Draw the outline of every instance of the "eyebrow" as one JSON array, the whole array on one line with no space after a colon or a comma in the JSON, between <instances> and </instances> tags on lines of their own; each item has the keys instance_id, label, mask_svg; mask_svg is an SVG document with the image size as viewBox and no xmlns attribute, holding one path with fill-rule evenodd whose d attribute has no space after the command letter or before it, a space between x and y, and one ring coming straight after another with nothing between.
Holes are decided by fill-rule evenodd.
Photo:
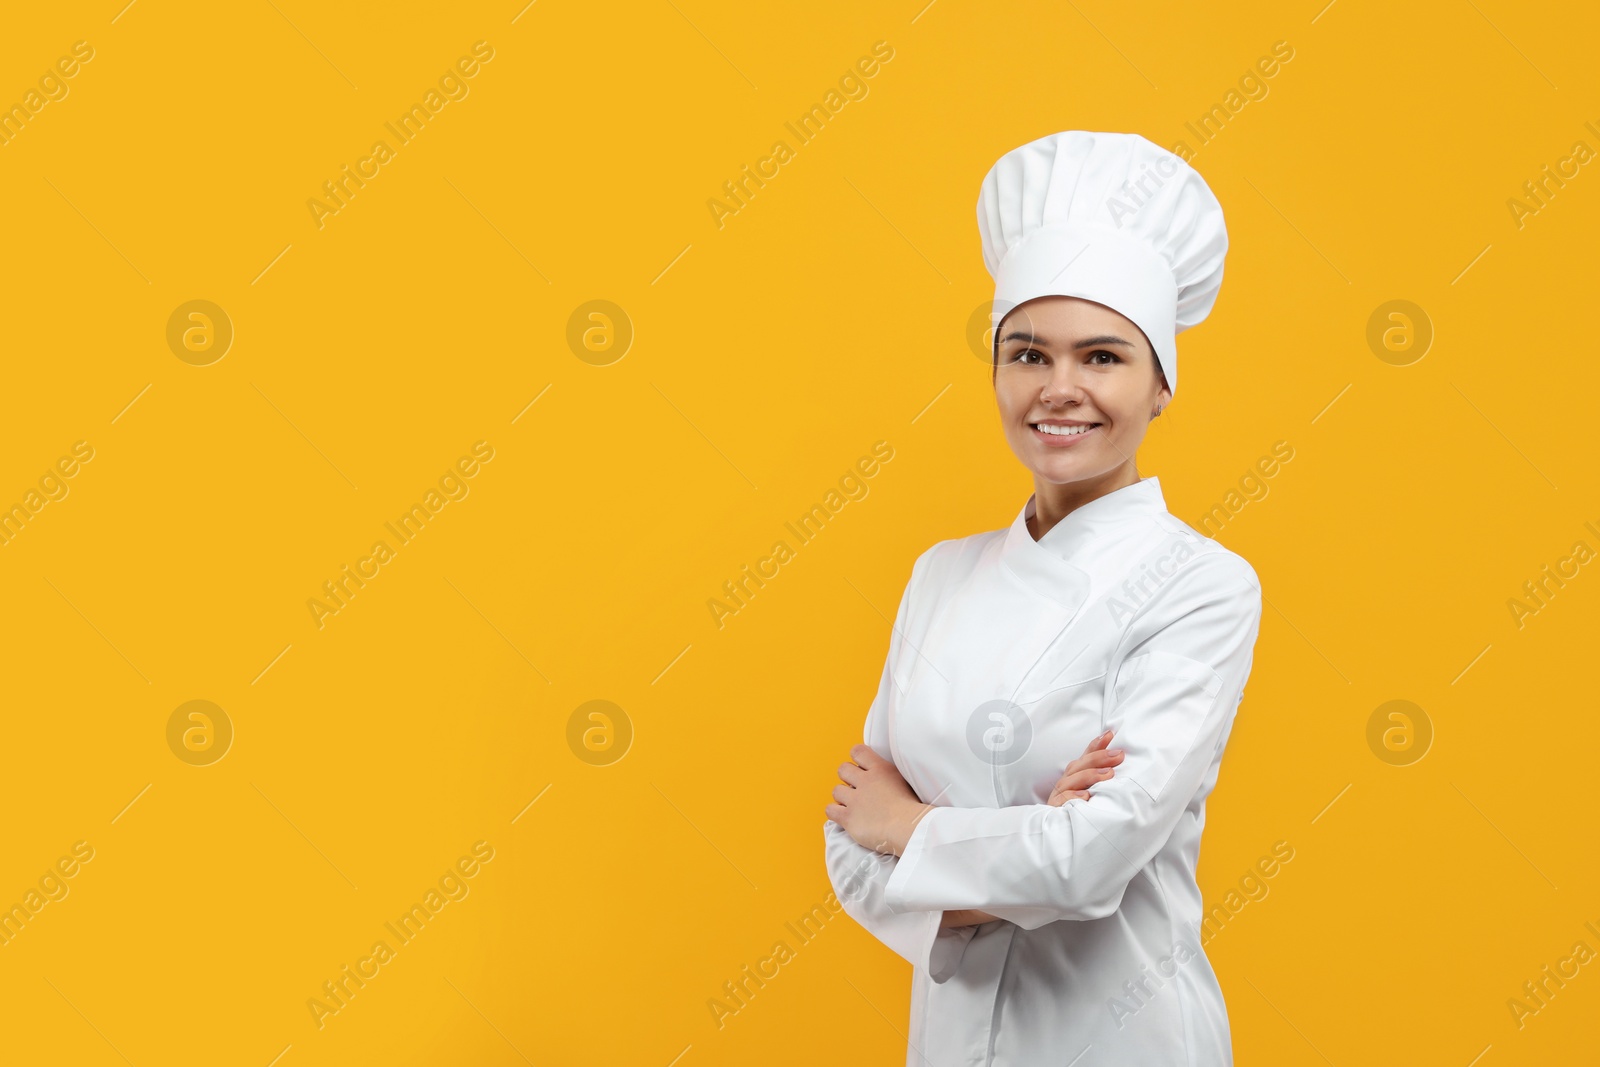
<instances>
[{"instance_id":1,"label":"eyebrow","mask_svg":"<svg viewBox=\"0 0 1600 1067\"><path fill-rule=\"evenodd\" d=\"M1117 344L1131 348L1135 347L1132 342L1113 335L1100 335L1075 342L1071 347L1077 349L1098 345ZM1044 338L1034 334L1020 331L1014 331L1000 340L1001 345L1015 340L1051 347L1051 342Z\"/></svg>"}]
</instances>

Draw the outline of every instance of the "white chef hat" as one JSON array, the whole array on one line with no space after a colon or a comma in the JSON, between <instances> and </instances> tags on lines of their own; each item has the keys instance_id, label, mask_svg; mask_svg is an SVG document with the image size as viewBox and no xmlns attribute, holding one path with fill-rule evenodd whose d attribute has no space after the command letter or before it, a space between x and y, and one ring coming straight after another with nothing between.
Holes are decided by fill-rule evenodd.
<instances>
[{"instance_id":1,"label":"white chef hat","mask_svg":"<svg viewBox=\"0 0 1600 1067\"><path fill-rule=\"evenodd\" d=\"M1201 176L1174 154L1133 133L1068 131L1049 135L1009 151L994 164L982 182L977 210L984 262L996 285L990 325L997 328L1007 313L1025 301L1047 295L1079 297L1105 305L1127 317L1144 332L1174 394L1177 386L1176 334L1203 321L1214 304L1221 283L1227 239L1221 206Z\"/></svg>"}]
</instances>

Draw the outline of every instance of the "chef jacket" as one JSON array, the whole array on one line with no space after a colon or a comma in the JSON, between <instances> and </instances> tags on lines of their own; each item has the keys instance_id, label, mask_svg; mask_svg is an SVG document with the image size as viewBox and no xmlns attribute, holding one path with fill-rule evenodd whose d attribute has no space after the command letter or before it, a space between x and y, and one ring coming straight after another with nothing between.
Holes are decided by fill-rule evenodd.
<instances>
[{"instance_id":1,"label":"chef jacket","mask_svg":"<svg viewBox=\"0 0 1600 1067\"><path fill-rule=\"evenodd\" d=\"M1027 528L1036 501L1031 496L1009 528L936 543L916 560L899 606L880 686L866 716L864 742L891 761L930 811L921 818L899 858L861 846L831 819L824 825L826 865L845 912L914 966L907 1067L1215 1067L1232 1064L1230 1031L1222 991L1200 944L1202 902L1195 875L1206 806L1251 666L1261 611L1260 583L1249 562L1169 514L1157 477L1148 477L1079 506L1036 541ZM1090 798L1047 804L1053 785L1091 740L1110 727L1125 756L1112 778L1089 786ZM944 910L980 909L1000 918L974 927L938 929Z\"/></svg>"}]
</instances>

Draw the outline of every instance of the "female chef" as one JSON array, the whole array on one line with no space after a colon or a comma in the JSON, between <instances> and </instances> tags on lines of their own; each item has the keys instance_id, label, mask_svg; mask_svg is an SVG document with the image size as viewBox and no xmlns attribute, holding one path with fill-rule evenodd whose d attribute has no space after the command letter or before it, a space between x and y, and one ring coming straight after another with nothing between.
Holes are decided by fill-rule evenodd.
<instances>
[{"instance_id":1,"label":"female chef","mask_svg":"<svg viewBox=\"0 0 1600 1067\"><path fill-rule=\"evenodd\" d=\"M907 1065L994 1067L1215 1067L1233 1063L1224 996L1200 944L1202 905L1195 874L1206 806L1250 669L1261 612L1260 582L1248 562L1170 515L1157 477L1140 477L1135 453L1177 385L1176 334L1206 318L1220 287L1227 240L1220 206L1200 175L1175 156L1135 134L1070 131L1035 140L1004 155L984 177L977 210L985 262L996 283L993 385L1006 442L1033 478L1034 491L1008 528L936 543L916 560L900 604L878 692L825 813L826 866L839 901L853 918L914 966Z\"/></svg>"}]
</instances>

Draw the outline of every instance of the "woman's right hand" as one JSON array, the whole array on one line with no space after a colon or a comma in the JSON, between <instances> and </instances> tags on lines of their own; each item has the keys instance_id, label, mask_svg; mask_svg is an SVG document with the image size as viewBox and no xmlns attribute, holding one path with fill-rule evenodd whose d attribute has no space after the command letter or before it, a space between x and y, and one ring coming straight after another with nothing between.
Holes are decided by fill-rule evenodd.
<instances>
[{"instance_id":1,"label":"woman's right hand","mask_svg":"<svg viewBox=\"0 0 1600 1067\"><path fill-rule=\"evenodd\" d=\"M1082 756L1068 764L1064 773L1054 786L1047 803L1052 806L1062 806L1070 799L1091 800L1088 788L1095 783L1107 780L1113 776L1113 768L1124 759L1124 749L1107 749L1114 731L1108 729L1089 743Z\"/></svg>"},{"instance_id":2,"label":"woman's right hand","mask_svg":"<svg viewBox=\"0 0 1600 1067\"><path fill-rule=\"evenodd\" d=\"M980 925L987 922L998 921L998 917L983 911L975 910L947 910L943 912L940 925L940 929L949 929Z\"/></svg>"}]
</instances>

